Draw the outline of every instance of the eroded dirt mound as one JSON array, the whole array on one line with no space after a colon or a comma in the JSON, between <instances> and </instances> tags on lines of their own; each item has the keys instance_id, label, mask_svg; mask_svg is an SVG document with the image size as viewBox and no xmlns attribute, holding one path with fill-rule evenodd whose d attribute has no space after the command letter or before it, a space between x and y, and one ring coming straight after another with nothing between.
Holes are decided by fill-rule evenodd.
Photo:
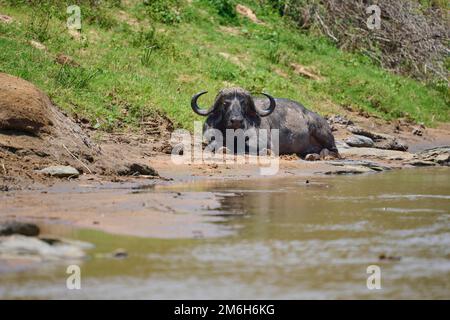
<instances>
[{"instance_id":1,"label":"eroded dirt mound","mask_svg":"<svg viewBox=\"0 0 450 320\"><path fill-rule=\"evenodd\" d=\"M23 179L32 182L51 179L36 171L49 166L57 165L70 166L75 168L81 173L108 175L121 175L133 166L134 162L130 163L114 154L106 152L85 133L80 126L58 109L50 100L47 95L32 84L24 80L4 73L0 73L0 187L4 189L17 183L23 185ZM151 172L150 168L144 172Z\"/></svg>"},{"instance_id":2,"label":"eroded dirt mound","mask_svg":"<svg viewBox=\"0 0 450 320\"><path fill-rule=\"evenodd\" d=\"M0 73L0 130L16 130L36 135L42 132L50 132L50 127L52 124L49 111L51 107L51 102L47 96L30 83L22 79L2 73Z\"/></svg>"}]
</instances>

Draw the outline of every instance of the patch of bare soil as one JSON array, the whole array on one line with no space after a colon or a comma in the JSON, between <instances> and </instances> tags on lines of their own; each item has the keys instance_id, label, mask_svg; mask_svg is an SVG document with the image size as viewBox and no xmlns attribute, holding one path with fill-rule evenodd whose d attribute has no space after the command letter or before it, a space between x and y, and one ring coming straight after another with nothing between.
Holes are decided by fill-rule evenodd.
<instances>
[{"instance_id":1,"label":"patch of bare soil","mask_svg":"<svg viewBox=\"0 0 450 320\"><path fill-rule=\"evenodd\" d=\"M259 24L263 24L263 22L259 20L253 11L249 8L243 5L239 4L237 4L236 7L236 12L241 15L248 18L250 20L255 23Z\"/></svg>"},{"instance_id":2,"label":"patch of bare soil","mask_svg":"<svg viewBox=\"0 0 450 320\"><path fill-rule=\"evenodd\" d=\"M236 35L237 36L241 34L241 32L239 28L227 26L219 26L219 30L224 33L232 35Z\"/></svg>"},{"instance_id":3,"label":"patch of bare soil","mask_svg":"<svg viewBox=\"0 0 450 320\"><path fill-rule=\"evenodd\" d=\"M120 153L111 153L93 141L86 131L81 128L78 124L59 110L42 91L32 84L22 79L0 72L0 187L5 190L34 183L47 183L53 179L37 171L55 165L70 166L85 174L109 176L140 174L144 172L148 175L157 176L156 172L149 167L142 159L130 162L128 158L119 157ZM132 166L140 163L141 167Z\"/></svg>"},{"instance_id":4,"label":"patch of bare soil","mask_svg":"<svg viewBox=\"0 0 450 320\"><path fill-rule=\"evenodd\" d=\"M297 63L291 63L290 65L296 74L305 77L309 79L316 80L323 80L323 77L322 77L315 71L308 67L301 65Z\"/></svg>"}]
</instances>

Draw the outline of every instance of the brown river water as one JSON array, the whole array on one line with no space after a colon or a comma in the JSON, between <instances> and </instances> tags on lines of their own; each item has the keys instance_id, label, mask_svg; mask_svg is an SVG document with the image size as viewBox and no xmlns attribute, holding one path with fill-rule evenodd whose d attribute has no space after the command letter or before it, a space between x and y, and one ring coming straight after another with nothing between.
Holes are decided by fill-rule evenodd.
<instances>
[{"instance_id":1,"label":"brown river water","mask_svg":"<svg viewBox=\"0 0 450 320\"><path fill-rule=\"evenodd\" d=\"M184 299L362 299L401 298L450 299L450 168L428 169L406 169L367 175L311 178L309 182L300 177L242 181L202 182L143 190L122 189L117 192L129 202L151 196L155 192L177 192L188 197L207 193L218 199L218 205L212 208L203 207L190 213L202 217L214 232L215 236L164 238L150 238L120 235L58 223L46 225L48 231L95 244L94 248L88 251L88 258L80 262L82 290L67 290L66 285L66 263L44 263L32 268L0 269L0 298L17 298ZM381 271L381 289L368 290L367 285L368 265L378 265ZM122 247L130 254L126 259L99 258L100 254L113 251ZM89 192L88 197L97 198L102 195L94 189Z\"/></svg>"}]
</instances>

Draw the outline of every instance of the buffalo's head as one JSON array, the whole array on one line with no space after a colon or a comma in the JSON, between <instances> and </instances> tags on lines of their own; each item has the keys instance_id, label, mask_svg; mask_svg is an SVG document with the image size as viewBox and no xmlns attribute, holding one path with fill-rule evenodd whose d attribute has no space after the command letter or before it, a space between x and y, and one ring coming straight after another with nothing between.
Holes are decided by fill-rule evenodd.
<instances>
[{"instance_id":1,"label":"buffalo's head","mask_svg":"<svg viewBox=\"0 0 450 320\"><path fill-rule=\"evenodd\" d=\"M205 91L198 93L192 97L191 106L194 112L202 116L210 116L214 117L215 123L220 127L224 129L246 129L250 126L258 126L261 117L269 116L274 110L276 106L276 103L274 98L268 94L262 93L264 95L269 99L269 107L264 110L260 110L256 107L253 99L250 93L241 88L228 88L220 91L216 97L213 106L208 109L202 109L198 106L197 101L199 97L208 92Z\"/></svg>"}]
</instances>

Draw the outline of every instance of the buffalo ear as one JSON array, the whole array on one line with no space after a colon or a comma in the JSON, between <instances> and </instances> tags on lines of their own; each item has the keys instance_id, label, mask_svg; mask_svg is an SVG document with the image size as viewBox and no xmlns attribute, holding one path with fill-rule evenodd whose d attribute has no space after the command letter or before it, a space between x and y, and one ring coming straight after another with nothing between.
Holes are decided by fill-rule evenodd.
<instances>
[{"instance_id":1,"label":"buffalo ear","mask_svg":"<svg viewBox=\"0 0 450 320\"><path fill-rule=\"evenodd\" d=\"M219 94L216 98L213 104L212 108L212 112L213 114L217 114L221 112L223 104L223 95L221 95Z\"/></svg>"}]
</instances>

